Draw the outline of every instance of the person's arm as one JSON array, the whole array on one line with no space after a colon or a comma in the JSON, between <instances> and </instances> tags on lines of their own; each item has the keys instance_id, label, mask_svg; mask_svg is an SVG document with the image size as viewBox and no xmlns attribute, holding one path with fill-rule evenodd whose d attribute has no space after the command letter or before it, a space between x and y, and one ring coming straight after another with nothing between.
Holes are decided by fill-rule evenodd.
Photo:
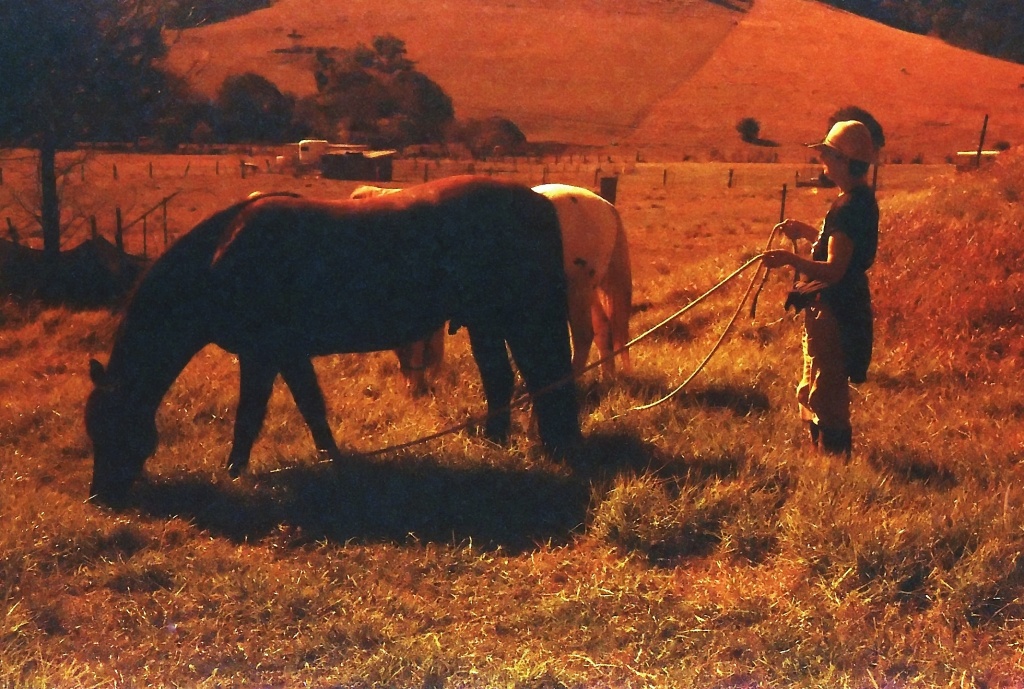
<instances>
[{"instance_id":1,"label":"person's arm","mask_svg":"<svg viewBox=\"0 0 1024 689\"><path fill-rule=\"evenodd\" d=\"M816 261L798 256L792 252L783 250L772 250L764 253L762 260L767 268L776 268L788 265L792 266L809 280L818 280L831 284L838 282L845 274L851 261L853 250L853 243L845 233L837 232L830 237L828 244L828 255L826 261Z\"/></svg>"}]
</instances>

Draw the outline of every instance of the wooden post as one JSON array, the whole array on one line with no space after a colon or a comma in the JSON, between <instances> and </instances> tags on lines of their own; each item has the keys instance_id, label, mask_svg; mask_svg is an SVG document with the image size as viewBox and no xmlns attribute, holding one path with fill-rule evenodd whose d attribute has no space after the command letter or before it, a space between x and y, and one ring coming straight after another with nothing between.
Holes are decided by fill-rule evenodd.
<instances>
[{"instance_id":1,"label":"wooden post","mask_svg":"<svg viewBox=\"0 0 1024 689\"><path fill-rule=\"evenodd\" d=\"M116 224L115 227L115 244L118 249L123 252L124 251L123 236L123 231L122 212L120 207L117 207L115 213L116 218L115 219Z\"/></svg>"},{"instance_id":2,"label":"wooden post","mask_svg":"<svg viewBox=\"0 0 1024 689\"><path fill-rule=\"evenodd\" d=\"M666 167L663 171L663 187L667 187L668 170Z\"/></svg>"},{"instance_id":3,"label":"wooden post","mask_svg":"<svg viewBox=\"0 0 1024 689\"><path fill-rule=\"evenodd\" d=\"M8 228L8 233L11 240L15 245L20 245L20 236L17 230L10 217L8 216L6 220Z\"/></svg>"},{"instance_id":4,"label":"wooden post","mask_svg":"<svg viewBox=\"0 0 1024 689\"><path fill-rule=\"evenodd\" d=\"M731 189L733 184L734 169L730 169L728 174L728 178L727 187Z\"/></svg>"},{"instance_id":5,"label":"wooden post","mask_svg":"<svg viewBox=\"0 0 1024 689\"><path fill-rule=\"evenodd\" d=\"M118 179L118 172L116 163L112 165L113 179L116 180Z\"/></svg>"},{"instance_id":6,"label":"wooden post","mask_svg":"<svg viewBox=\"0 0 1024 689\"><path fill-rule=\"evenodd\" d=\"M150 160L149 165L149 176L152 180L153 176L153 164Z\"/></svg>"},{"instance_id":7,"label":"wooden post","mask_svg":"<svg viewBox=\"0 0 1024 689\"><path fill-rule=\"evenodd\" d=\"M98 231L96 217L95 215L90 215L90 222L91 236L93 240L98 239Z\"/></svg>"},{"instance_id":8,"label":"wooden post","mask_svg":"<svg viewBox=\"0 0 1024 689\"><path fill-rule=\"evenodd\" d=\"M985 140L989 116L987 113L984 118L982 129L981 131L979 143L976 160L976 167L980 167L984 143Z\"/></svg>"},{"instance_id":9,"label":"wooden post","mask_svg":"<svg viewBox=\"0 0 1024 689\"><path fill-rule=\"evenodd\" d=\"M782 187L781 196L781 201L780 216L779 223L783 222L786 218L785 212L787 192L787 185L784 183Z\"/></svg>"},{"instance_id":10,"label":"wooden post","mask_svg":"<svg viewBox=\"0 0 1024 689\"><path fill-rule=\"evenodd\" d=\"M3 186L3 170L4 169L0 168L0 186Z\"/></svg>"},{"instance_id":11,"label":"wooden post","mask_svg":"<svg viewBox=\"0 0 1024 689\"><path fill-rule=\"evenodd\" d=\"M162 202L162 216L163 230L164 248L166 249L168 242L167 208L168 202L166 198Z\"/></svg>"},{"instance_id":12,"label":"wooden post","mask_svg":"<svg viewBox=\"0 0 1024 689\"><path fill-rule=\"evenodd\" d=\"M148 258L148 215L144 215L142 218L143 227L142 231L143 235L143 256Z\"/></svg>"},{"instance_id":13,"label":"wooden post","mask_svg":"<svg viewBox=\"0 0 1024 689\"><path fill-rule=\"evenodd\" d=\"M600 180L600 196L610 203L614 205L616 201L617 191L617 186L618 176L612 176L610 177L602 177Z\"/></svg>"}]
</instances>

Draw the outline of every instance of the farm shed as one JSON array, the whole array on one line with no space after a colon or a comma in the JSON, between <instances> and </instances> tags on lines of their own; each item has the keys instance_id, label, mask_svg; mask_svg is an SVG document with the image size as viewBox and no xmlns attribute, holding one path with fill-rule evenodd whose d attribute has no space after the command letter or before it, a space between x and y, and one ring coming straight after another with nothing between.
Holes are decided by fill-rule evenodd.
<instances>
[{"instance_id":1,"label":"farm shed","mask_svg":"<svg viewBox=\"0 0 1024 689\"><path fill-rule=\"evenodd\" d=\"M323 176L330 179L384 182L392 180L394 150L365 151L351 151L339 153L325 153L321 159L321 169Z\"/></svg>"},{"instance_id":2,"label":"farm shed","mask_svg":"<svg viewBox=\"0 0 1024 689\"><path fill-rule=\"evenodd\" d=\"M322 139L304 139L295 144L290 144L293 158L303 164L319 165L324 154L333 153L343 153L369 150L368 146L360 144L352 144L332 143Z\"/></svg>"}]
</instances>

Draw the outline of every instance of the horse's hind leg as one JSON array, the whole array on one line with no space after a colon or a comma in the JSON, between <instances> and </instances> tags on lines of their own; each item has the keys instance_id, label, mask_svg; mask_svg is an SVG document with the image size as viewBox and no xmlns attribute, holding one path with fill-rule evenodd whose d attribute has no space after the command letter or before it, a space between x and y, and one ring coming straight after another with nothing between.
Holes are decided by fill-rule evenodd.
<instances>
[{"instance_id":1,"label":"horse's hind leg","mask_svg":"<svg viewBox=\"0 0 1024 689\"><path fill-rule=\"evenodd\" d=\"M339 459L341 455L327 420L326 404L312 363L309 359L301 358L282 363L281 373L292 394L298 408L311 431L316 448L327 453L332 460Z\"/></svg>"},{"instance_id":2,"label":"horse's hind leg","mask_svg":"<svg viewBox=\"0 0 1024 689\"><path fill-rule=\"evenodd\" d=\"M504 338L489 329L470 326L469 331L472 352L480 373L487 403L488 415L485 425L485 435L492 440L503 443L508 440L511 423L510 403L514 382L514 375L509 361Z\"/></svg>"},{"instance_id":3,"label":"horse's hind leg","mask_svg":"<svg viewBox=\"0 0 1024 689\"><path fill-rule=\"evenodd\" d=\"M254 356L240 356L240 390L235 422L233 443L227 465L231 477L237 477L245 471L249 462L252 447L265 419L268 402L277 373L277 368Z\"/></svg>"},{"instance_id":4,"label":"horse's hind leg","mask_svg":"<svg viewBox=\"0 0 1024 689\"><path fill-rule=\"evenodd\" d=\"M570 284L567 301L570 333L572 345L572 369L575 376L580 376L586 367L595 334L591 314L591 304L595 297L594 289L588 280L578 279L576 284Z\"/></svg>"},{"instance_id":5,"label":"horse's hind leg","mask_svg":"<svg viewBox=\"0 0 1024 689\"><path fill-rule=\"evenodd\" d=\"M615 363L613 356L614 348L610 322L605 295L599 290L595 292L591 307L591 320L600 361L601 361L602 376L606 379L610 379L614 375Z\"/></svg>"}]
</instances>

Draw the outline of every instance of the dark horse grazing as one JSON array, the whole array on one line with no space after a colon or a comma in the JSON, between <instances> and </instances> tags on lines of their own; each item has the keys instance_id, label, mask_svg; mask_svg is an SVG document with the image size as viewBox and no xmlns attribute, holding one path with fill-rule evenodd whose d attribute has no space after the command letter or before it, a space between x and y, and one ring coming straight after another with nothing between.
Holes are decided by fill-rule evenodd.
<instances>
[{"instance_id":1,"label":"dark horse grazing","mask_svg":"<svg viewBox=\"0 0 1024 689\"><path fill-rule=\"evenodd\" d=\"M239 356L240 393L228 466L234 476L245 470L276 376L281 373L311 431L316 447L335 459L341 456L327 421L325 404L310 357L332 353L386 350L426 337L448 321L451 329L466 325L482 380L489 413L484 431L493 439L506 440L510 426L509 404L514 383L510 351L532 396L541 439L547 449L559 451L579 442L578 406L571 377L565 277L558 220L552 203L524 186L477 177L455 177L419 186L415 192L361 201L324 201L277 195L250 198L221 211L199 224L156 261L138 286L118 330L107 367L90 362L94 387L85 409L86 428L94 446L93 496L106 503L122 500L157 445L155 415L162 398L186 364L203 347L211 342Z\"/></svg>"}]
</instances>

